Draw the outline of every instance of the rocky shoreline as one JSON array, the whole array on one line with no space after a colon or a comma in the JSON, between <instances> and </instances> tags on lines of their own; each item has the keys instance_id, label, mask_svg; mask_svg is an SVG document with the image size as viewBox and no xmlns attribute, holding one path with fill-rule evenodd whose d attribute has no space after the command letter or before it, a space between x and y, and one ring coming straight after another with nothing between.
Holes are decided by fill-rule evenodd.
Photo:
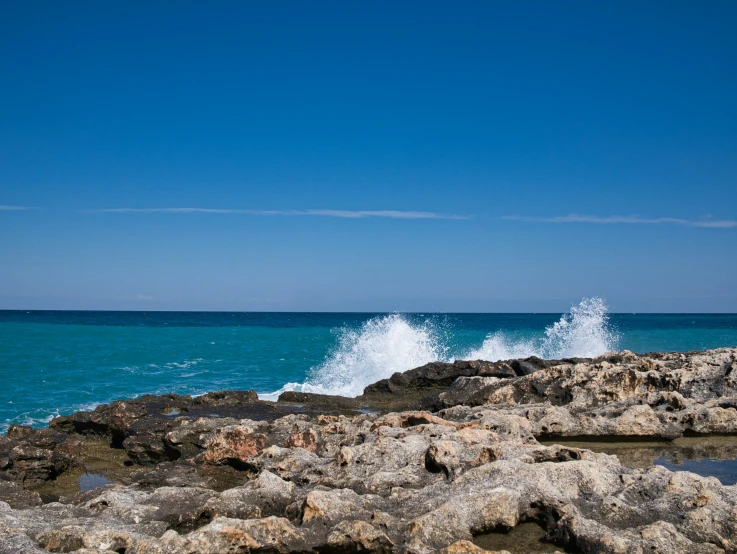
<instances>
[{"instance_id":1,"label":"rocky shoreline","mask_svg":"<svg viewBox=\"0 0 737 554\"><path fill-rule=\"evenodd\" d=\"M552 551L626 553L737 553L737 486L723 486L717 479L640 463L627 465L615 456L586 448L586 440L655 441L669 446L683 437L730 437L729 449L736 449L732 436L737 435L737 348L679 354L612 353L594 359L482 361L429 364L376 382L355 399L286 392L275 402L260 401L254 391L224 391L197 397L163 395L118 402L53 420L45 430L14 426L0 440L0 554L50 552L150 554L247 552L348 552L447 553L480 552L516 541L494 540L523 529L540 529ZM511 550L528 552L520 541Z\"/></svg>"}]
</instances>

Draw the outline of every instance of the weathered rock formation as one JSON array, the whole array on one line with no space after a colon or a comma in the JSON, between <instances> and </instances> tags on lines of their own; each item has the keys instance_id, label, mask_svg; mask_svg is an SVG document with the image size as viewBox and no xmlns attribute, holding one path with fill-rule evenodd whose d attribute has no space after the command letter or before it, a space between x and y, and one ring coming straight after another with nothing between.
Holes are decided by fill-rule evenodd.
<instances>
[{"instance_id":1,"label":"weathered rock formation","mask_svg":"<svg viewBox=\"0 0 737 554\"><path fill-rule=\"evenodd\" d=\"M624 466L615 456L562 445L542 445L537 439L604 437L670 439L686 434L737 434L737 348L687 354L612 354L589 360L434 363L376 383L356 400L288 392L275 403L259 401L253 392L222 392L195 398L171 395L119 402L54 420L46 430L12 427L0 441L0 554L51 552L154 554L244 552L350 552L445 553L486 552L495 535L528 522L538 522L558 548L574 552L737 553L737 487L725 487L716 479L659 467L635 468ZM81 492L77 480L87 472L105 475L111 484Z\"/></svg>"}]
</instances>

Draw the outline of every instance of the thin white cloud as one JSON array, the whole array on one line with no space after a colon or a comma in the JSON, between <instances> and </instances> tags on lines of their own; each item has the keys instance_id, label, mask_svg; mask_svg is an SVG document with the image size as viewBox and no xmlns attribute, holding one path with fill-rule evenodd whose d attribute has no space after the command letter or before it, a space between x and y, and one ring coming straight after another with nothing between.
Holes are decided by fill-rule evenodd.
<instances>
[{"instance_id":1,"label":"thin white cloud","mask_svg":"<svg viewBox=\"0 0 737 554\"><path fill-rule=\"evenodd\" d=\"M737 220L720 220L708 218L697 220L667 217L651 218L640 217L636 215L624 216L615 215L611 216L594 216L574 214L564 216L548 217L503 216L503 219L510 220L549 223L579 223L602 224L666 224L707 228L732 228L737 227Z\"/></svg>"},{"instance_id":2,"label":"thin white cloud","mask_svg":"<svg viewBox=\"0 0 737 554\"><path fill-rule=\"evenodd\" d=\"M0 211L12 211L27 210L31 209L30 207L20 206L4 205L0 205Z\"/></svg>"},{"instance_id":3,"label":"thin white cloud","mask_svg":"<svg viewBox=\"0 0 737 554\"><path fill-rule=\"evenodd\" d=\"M333 210L329 209L309 210L260 210L222 209L183 207L174 207L170 208L116 208L93 210L87 210L87 212L98 213L178 213L182 214L197 213L220 214L237 214L267 216L319 216L354 219L367 218L414 219L444 219L459 220L470 219L472 216L421 211L371 210Z\"/></svg>"},{"instance_id":4,"label":"thin white cloud","mask_svg":"<svg viewBox=\"0 0 737 554\"><path fill-rule=\"evenodd\" d=\"M175 208L113 208L107 209L85 210L88 213L205 213L228 214L248 214L252 212L248 210L218 209L200 208L179 207Z\"/></svg>"}]
</instances>

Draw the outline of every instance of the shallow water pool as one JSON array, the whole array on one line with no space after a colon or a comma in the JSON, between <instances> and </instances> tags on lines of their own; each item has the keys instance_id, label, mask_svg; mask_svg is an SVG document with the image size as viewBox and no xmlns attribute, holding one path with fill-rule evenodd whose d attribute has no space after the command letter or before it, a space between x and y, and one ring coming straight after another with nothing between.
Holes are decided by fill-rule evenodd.
<instances>
[{"instance_id":1,"label":"shallow water pool","mask_svg":"<svg viewBox=\"0 0 737 554\"><path fill-rule=\"evenodd\" d=\"M737 481L737 436L707 436L703 437L683 437L670 441L656 441L577 440L573 441L561 440L547 440L539 442L546 445L559 444L571 447L583 448L602 453L616 455L624 466L635 468L647 468L656 465L661 465L672 471L689 471L705 477L716 477L725 486L735 485Z\"/></svg>"}]
</instances>

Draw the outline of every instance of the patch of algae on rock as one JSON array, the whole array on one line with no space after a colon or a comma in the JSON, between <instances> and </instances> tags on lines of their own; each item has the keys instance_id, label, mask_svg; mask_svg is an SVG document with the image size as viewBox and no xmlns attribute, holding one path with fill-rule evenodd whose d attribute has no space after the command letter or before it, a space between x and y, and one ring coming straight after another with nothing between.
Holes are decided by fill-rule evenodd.
<instances>
[{"instance_id":1,"label":"patch of algae on rock","mask_svg":"<svg viewBox=\"0 0 737 554\"><path fill-rule=\"evenodd\" d=\"M575 553L580 551L565 549L546 540L546 530L536 522L527 522L519 524L510 530L486 533L474 537L473 543L486 550L493 551L505 550L513 554L555 554L556 552Z\"/></svg>"},{"instance_id":2,"label":"patch of algae on rock","mask_svg":"<svg viewBox=\"0 0 737 554\"><path fill-rule=\"evenodd\" d=\"M89 474L102 476L111 483L127 484L131 482L130 476L137 468L130 464L130 459L125 450L111 447L109 441L93 437L82 437L76 444L66 446L75 455L75 465L54 479L32 489L46 501L55 501L62 497L73 495L81 491L80 479L84 482L85 475Z\"/></svg>"}]
</instances>

